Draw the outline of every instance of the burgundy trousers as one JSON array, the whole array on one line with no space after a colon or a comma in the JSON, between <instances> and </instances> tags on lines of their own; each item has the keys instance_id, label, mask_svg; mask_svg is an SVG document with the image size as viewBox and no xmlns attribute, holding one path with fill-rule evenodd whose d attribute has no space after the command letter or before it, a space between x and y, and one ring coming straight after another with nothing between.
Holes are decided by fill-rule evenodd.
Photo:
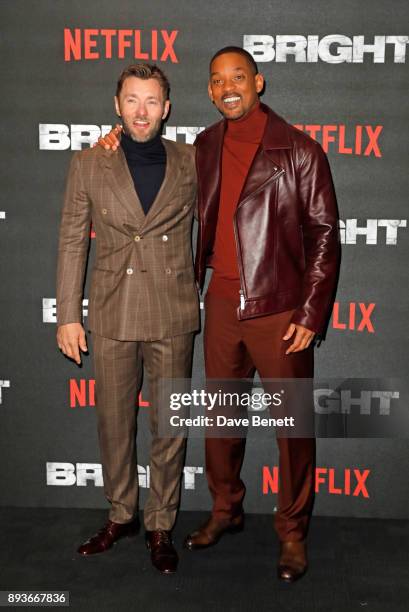
<instances>
[{"instance_id":1,"label":"burgundy trousers","mask_svg":"<svg viewBox=\"0 0 409 612\"><path fill-rule=\"evenodd\" d=\"M269 378L313 378L313 347L285 356L285 352L293 340L282 340L289 325L293 310L242 321L237 318L237 305L217 295L208 292L205 299L205 324L204 333L205 367L207 379L229 379L252 378L256 369L262 381ZM278 506L274 523L280 541L300 541L306 537L314 499L315 471L315 438L304 438L278 437L279 457L279 480ZM206 471L209 488L213 499L212 515L216 518L233 518L242 513L242 504L245 493L245 486L240 476L245 450L246 438L228 438L206 437Z\"/></svg>"}]
</instances>

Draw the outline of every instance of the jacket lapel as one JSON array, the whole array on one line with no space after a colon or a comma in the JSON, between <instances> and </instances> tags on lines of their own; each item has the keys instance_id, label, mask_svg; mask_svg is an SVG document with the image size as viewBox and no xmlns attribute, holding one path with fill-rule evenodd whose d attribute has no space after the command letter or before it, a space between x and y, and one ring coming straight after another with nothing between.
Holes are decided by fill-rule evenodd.
<instances>
[{"instance_id":1,"label":"jacket lapel","mask_svg":"<svg viewBox=\"0 0 409 612\"><path fill-rule=\"evenodd\" d=\"M115 195L132 218L136 220L139 228L145 221L145 214L135 189L132 177L129 170L123 150L120 146L116 152L108 151L103 153L100 159L101 165L105 168L106 174L106 179Z\"/></svg>"},{"instance_id":2,"label":"jacket lapel","mask_svg":"<svg viewBox=\"0 0 409 612\"><path fill-rule=\"evenodd\" d=\"M237 208L241 206L257 191L262 188L267 184L279 178L284 172L283 168L260 146L257 151L249 170L248 174L238 201Z\"/></svg>"},{"instance_id":3,"label":"jacket lapel","mask_svg":"<svg viewBox=\"0 0 409 612\"><path fill-rule=\"evenodd\" d=\"M103 151L100 157L100 165L104 168L106 175L106 179L112 190L115 195L129 214L137 223L137 227L145 229L160 212L169 200L180 180L183 169L180 154L174 143L164 138L161 138L166 150L166 167L164 179L155 199L150 208L146 216L134 186L133 180L128 167L124 153L120 146L116 152L108 151Z\"/></svg>"},{"instance_id":4,"label":"jacket lapel","mask_svg":"<svg viewBox=\"0 0 409 612\"><path fill-rule=\"evenodd\" d=\"M268 183L275 180L284 174L284 169L278 164L279 154L279 149L287 148L291 148L291 145L285 124L274 112L265 105L261 104L261 109L267 113L267 121L262 141L258 149L251 165L239 199L237 207L243 205L248 198L258 190L262 188Z\"/></svg>"}]
</instances>

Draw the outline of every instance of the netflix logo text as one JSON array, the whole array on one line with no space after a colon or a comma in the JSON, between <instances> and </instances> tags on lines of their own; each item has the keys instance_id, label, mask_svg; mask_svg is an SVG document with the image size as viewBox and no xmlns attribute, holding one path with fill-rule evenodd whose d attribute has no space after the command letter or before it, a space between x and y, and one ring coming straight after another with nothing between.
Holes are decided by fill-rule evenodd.
<instances>
[{"instance_id":1,"label":"netflix logo text","mask_svg":"<svg viewBox=\"0 0 409 612\"><path fill-rule=\"evenodd\" d=\"M124 59L142 61L153 61L179 63L174 46L179 30L169 30L115 29L84 29L78 28L72 29L64 28L64 58L65 62L85 60L113 59Z\"/></svg>"},{"instance_id":2,"label":"netflix logo text","mask_svg":"<svg viewBox=\"0 0 409 612\"><path fill-rule=\"evenodd\" d=\"M315 471L315 492L320 493L324 492L330 495L339 495L357 497L370 498L366 482L370 474L371 470L367 469L346 468L337 472L335 468L317 467ZM277 465L272 468L263 465L262 472L262 495L277 494L279 490L279 470Z\"/></svg>"},{"instance_id":3,"label":"netflix logo text","mask_svg":"<svg viewBox=\"0 0 409 612\"><path fill-rule=\"evenodd\" d=\"M370 126L372 125L363 125L347 126L343 124L338 125L334 124L321 125L315 124L294 124L294 127L306 133L312 138L321 143L323 149L326 153L331 152L349 155L382 157L380 146L378 140L383 129L383 125Z\"/></svg>"},{"instance_id":4,"label":"netflix logo text","mask_svg":"<svg viewBox=\"0 0 409 612\"><path fill-rule=\"evenodd\" d=\"M69 379L69 404L70 408L85 407L95 407L95 379L82 379L78 380L74 379ZM149 402L144 400L141 393L138 398L135 398L135 406L144 407L149 407Z\"/></svg>"},{"instance_id":5,"label":"netflix logo text","mask_svg":"<svg viewBox=\"0 0 409 612\"><path fill-rule=\"evenodd\" d=\"M367 304L359 302L350 302L342 305L338 302L335 302L333 306L332 316L331 320L333 329L342 330L346 330L360 332L375 333L375 329L371 317L375 308L375 303L371 303Z\"/></svg>"}]
</instances>

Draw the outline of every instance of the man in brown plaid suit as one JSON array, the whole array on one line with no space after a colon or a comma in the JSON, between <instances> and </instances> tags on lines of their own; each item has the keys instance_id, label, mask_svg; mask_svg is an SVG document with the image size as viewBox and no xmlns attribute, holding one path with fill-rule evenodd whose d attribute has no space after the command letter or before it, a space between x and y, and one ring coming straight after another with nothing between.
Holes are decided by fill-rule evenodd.
<instances>
[{"instance_id":1,"label":"man in brown plaid suit","mask_svg":"<svg viewBox=\"0 0 409 612\"><path fill-rule=\"evenodd\" d=\"M80 350L87 351L85 331L81 323L83 285L88 253L91 218L96 234L96 254L90 289L88 327L92 334L99 440L106 497L111 504L109 521L99 532L78 549L79 554L88 555L105 551L120 538L135 533L138 489L135 443L135 404L142 376L142 363L148 376L150 391L150 424L152 436L150 463L150 492L144 511L147 544L154 566L165 574L175 572L178 558L170 537L178 506L186 440L181 437L159 438L157 404L162 378L188 378L190 374L194 332L199 328L198 295L194 280L191 249L191 230L196 192L196 179L193 146L164 140L160 135L162 122L169 112L168 81L160 68L147 64L137 64L126 69L119 78L115 100L117 113L122 119L125 134L118 153L97 147L74 154L70 166L60 229L57 281L57 343L63 353L81 364Z\"/></svg>"}]
</instances>

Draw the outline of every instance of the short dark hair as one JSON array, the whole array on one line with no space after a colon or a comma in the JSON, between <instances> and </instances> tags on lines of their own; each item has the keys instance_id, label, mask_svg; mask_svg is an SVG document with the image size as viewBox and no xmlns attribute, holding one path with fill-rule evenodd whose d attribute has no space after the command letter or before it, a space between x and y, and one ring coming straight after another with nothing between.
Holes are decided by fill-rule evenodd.
<instances>
[{"instance_id":1,"label":"short dark hair","mask_svg":"<svg viewBox=\"0 0 409 612\"><path fill-rule=\"evenodd\" d=\"M156 79L159 83L163 92L165 101L169 98L170 83L164 73L157 65L146 63L130 64L121 74L117 82L116 95L118 99L125 80L130 77L136 77L144 80L151 79Z\"/></svg>"},{"instance_id":2,"label":"short dark hair","mask_svg":"<svg viewBox=\"0 0 409 612\"><path fill-rule=\"evenodd\" d=\"M218 51L214 54L210 61L209 68L211 71L211 66L214 60L218 57L224 54L231 53L236 53L241 55L246 58L251 67L254 72L254 74L258 74L259 70L256 62L251 54L243 48L235 46L226 46Z\"/></svg>"}]
</instances>

